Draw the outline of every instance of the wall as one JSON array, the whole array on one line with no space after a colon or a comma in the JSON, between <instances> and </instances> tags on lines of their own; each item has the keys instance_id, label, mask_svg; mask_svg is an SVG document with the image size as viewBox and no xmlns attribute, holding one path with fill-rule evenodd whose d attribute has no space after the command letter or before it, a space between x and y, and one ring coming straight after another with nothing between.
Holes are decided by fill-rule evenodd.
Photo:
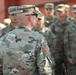
<instances>
[{"instance_id":1,"label":"wall","mask_svg":"<svg viewBox=\"0 0 76 75\"><path fill-rule=\"evenodd\" d=\"M33 4L37 6L38 8L39 6L40 11L45 14L44 9L44 5L45 3L50 2L54 3L56 5L59 3L65 3L67 1L65 0L19 0L19 4L20 3L19 5L31 4Z\"/></svg>"},{"instance_id":2,"label":"wall","mask_svg":"<svg viewBox=\"0 0 76 75\"><path fill-rule=\"evenodd\" d=\"M47 2L56 2L67 1L65 0L19 0L19 2L21 5L28 4L32 4L39 5L43 4Z\"/></svg>"},{"instance_id":3,"label":"wall","mask_svg":"<svg viewBox=\"0 0 76 75\"><path fill-rule=\"evenodd\" d=\"M0 0L0 23L2 23L5 17L5 0Z\"/></svg>"},{"instance_id":4,"label":"wall","mask_svg":"<svg viewBox=\"0 0 76 75\"><path fill-rule=\"evenodd\" d=\"M31 4L34 4L39 7L40 11L45 14L44 9L44 4L47 2L52 2L56 5L60 3L65 4L63 3L68 4L71 6L74 4L76 4L76 0L19 0L19 4L20 3L19 5ZM71 13L72 7L70 10L70 14L72 17L72 11Z\"/></svg>"},{"instance_id":5,"label":"wall","mask_svg":"<svg viewBox=\"0 0 76 75\"><path fill-rule=\"evenodd\" d=\"M3 20L8 17L8 7L10 6L17 5L15 6L19 5L19 2L18 1L20 0L0 0L0 23L3 23Z\"/></svg>"},{"instance_id":6,"label":"wall","mask_svg":"<svg viewBox=\"0 0 76 75\"><path fill-rule=\"evenodd\" d=\"M34 4L39 7L41 12L45 14L44 11L44 4L47 2L52 2L56 5L60 3L66 3L70 5L71 6L74 4L76 4L76 0L0 0L0 23L1 21L3 24L3 20L8 17L8 7L11 6L15 5L15 6L29 4ZM70 14L72 17L72 13L70 8Z\"/></svg>"},{"instance_id":7,"label":"wall","mask_svg":"<svg viewBox=\"0 0 76 75\"><path fill-rule=\"evenodd\" d=\"M18 6L19 4L19 0L5 0L5 9L6 7L5 11L5 15L6 13L5 18L9 17L8 16L8 7L11 6Z\"/></svg>"},{"instance_id":8,"label":"wall","mask_svg":"<svg viewBox=\"0 0 76 75\"><path fill-rule=\"evenodd\" d=\"M70 15L73 16L72 13L72 5L76 4L76 0L71 1L73 0L68 1L70 0L68 0L67 3L68 4L69 4L71 8L70 11Z\"/></svg>"}]
</instances>

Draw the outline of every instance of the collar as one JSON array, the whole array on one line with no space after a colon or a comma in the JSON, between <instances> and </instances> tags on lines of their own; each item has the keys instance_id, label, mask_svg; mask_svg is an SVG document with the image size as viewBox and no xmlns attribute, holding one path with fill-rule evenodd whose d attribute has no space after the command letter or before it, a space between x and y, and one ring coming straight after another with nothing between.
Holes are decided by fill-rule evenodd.
<instances>
[{"instance_id":1,"label":"collar","mask_svg":"<svg viewBox=\"0 0 76 75\"><path fill-rule=\"evenodd\" d=\"M31 30L28 26L22 25L20 25L19 28L21 29L25 29L31 31Z\"/></svg>"}]
</instances>

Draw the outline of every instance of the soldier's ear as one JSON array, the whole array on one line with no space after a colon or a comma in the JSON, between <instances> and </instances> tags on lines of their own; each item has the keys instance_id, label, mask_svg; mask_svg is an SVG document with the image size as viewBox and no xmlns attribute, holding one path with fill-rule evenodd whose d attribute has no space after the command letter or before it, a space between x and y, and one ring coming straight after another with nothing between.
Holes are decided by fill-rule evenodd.
<instances>
[{"instance_id":1,"label":"soldier's ear","mask_svg":"<svg viewBox=\"0 0 76 75\"><path fill-rule=\"evenodd\" d=\"M29 15L28 18L29 21L31 21L31 15Z\"/></svg>"}]
</instances>

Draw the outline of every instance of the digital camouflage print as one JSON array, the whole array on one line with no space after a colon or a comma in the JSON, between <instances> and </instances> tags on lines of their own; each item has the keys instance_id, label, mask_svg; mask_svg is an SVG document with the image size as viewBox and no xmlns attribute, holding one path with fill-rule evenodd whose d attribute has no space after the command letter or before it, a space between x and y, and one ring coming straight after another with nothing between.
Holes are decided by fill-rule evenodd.
<instances>
[{"instance_id":1,"label":"digital camouflage print","mask_svg":"<svg viewBox=\"0 0 76 75\"><path fill-rule=\"evenodd\" d=\"M3 67L3 75L52 75L52 67L51 67L53 62L51 60L49 49L48 45L47 47L47 42L45 40L43 36L36 32L30 31L27 27L23 27L19 29L15 29L3 36L0 41L0 57L3 61L2 65Z\"/></svg>"}]
</instances>

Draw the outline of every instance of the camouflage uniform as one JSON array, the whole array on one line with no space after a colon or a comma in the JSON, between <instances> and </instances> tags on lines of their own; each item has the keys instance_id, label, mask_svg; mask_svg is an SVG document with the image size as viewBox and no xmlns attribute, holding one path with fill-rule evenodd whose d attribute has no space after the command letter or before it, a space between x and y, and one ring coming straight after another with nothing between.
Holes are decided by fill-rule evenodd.
<instances>
[{"instance_id":1,"label":"camouflage uniform","mask_svg":"<svg viewBox=\"0 0 76 75\"><path fill-rule=\"evenodd\" d=\"M55 35L52 33L53 32L46 27L41 28L43 29L38 30L39 33L43 35L46 39L49 47L50 49L50 53L54 54L53 53L54 49L55 51ZM36 31L37 31L37 30L36 29Z\"/></svg>"},{"instance_id":2,"label":"camouflage uniform","mask_svg":"<svg viewBox=\"0 0 76 75\"><path fill-rule=\"evenodd\" d=\"M15 28L14 26L10 24L11 25L8 25L0 31L0 38L4 35L9 32ZM18 8L17 10L17 6L12 6L8 7L8 14L10 15L17 14Z\"/></svg>"},{"instance_id":3,"label":"camouflage uniform","mask_svg":"<svg viewBox=\"0 0 76 75\"><path fill-rule=\"evenodd\" d=\"M70 17L72 16L67 16L68 20L72 22L74 21L74 18Z\"/></svg>"},{"instance_id":4,"label":"camouflage uniform","mask_svg":"<svg viewBox=\"0 0 76 75\"><path fill-rule=\"evenodd\" d=\"M45 21L44 24L47 28L48 27L56 20L56 17L54 16L49 18L45 17ZM47 3L44 5L45 9L53 9L54 11L54 4L52 3Z\"/></svg>"},{"instance_id":5,"label":"camouflage uniform","mask_svg":"<svg viewBox=\"0 0 76 75\"><path fill-rule=\"evenodd\" d=\"M47 27L51 26L53 22L54 23L56 19L55 15L53 18L49 18L45 17L45 21L44 25Z\"/></svg>"},{"instance_id":6,"label":"camouflage uniform","mask_svg":"<svg viewBox=\"0 0 76 75\"><path fill-rule=\"evenodd\" d=\"M15 27L12 26L14 25L9 25L7 26L1 30L0 31L0 38L4 35L13 30ZM18 13L16 13L17 9L17 6L10 6L8 9L8 11L9 15L16 14ZM1 66L2 67L1 65L0 70L1 73L0 74L3 75L2 72ZM1 60L0 64L2 62Z\"/></svg>"},{"instance_id":7,"label":"camouflage uniform","mask_svg":"<svg viewBox=\"0 0 76 75\"><path fill-rule=\"evenodd\" d=\"M55 70L54 65L55 67L55 62L53 57L53 53L55 49L55 45L56 41L55 40L55 35L47 28L45 27L39 30L37 31L44 36L47 41L48 45L50 49L50 53L52 58L51 59L53 62L53 68L52 71L53 69L53 74L55 74Z\"/></svg>"},{"instance_id":8,"label":"camouflage uniform","mask_svg":"<svg viewBox=\"0 0 76 75\"><path fill-rule=\"evenodd\" d=\"M55 36L50 29L44 26L44 15L42 14L38 14L38 17L37 15L38 21L37 26L35 30L36 31L37 31L45 37L47 41L48 45L50 49L50 53L54 54L53 53L53 52L55 49Z\"/></svg>"},{"instance_id":9,"label":"camouflage uniform","mask_svg":"<svg viewBox=\"0 0 76 75\"><path fill-rule=\"evenodd\" d=\"M0 38L4 35L13 30L14 29L16 28L11 25L9 25L7 26L1 30L0 31Z\"/></svg>"},{"instance_id":10,"label":"camouflage uniform","mask_svg":"<svg viewBox=\"0 0 76 75\"><path fill-rule=\"evenodd\" d=\"M70 23L72 24L70 25L66 28L65 35L64 39L65 49L66 56L72 59L76 62L76 22L74 25L74 23ZM71 64L67 62L67 74L70 75L76 75L76 63L75 64Z\"/></svg>"},{"instance_id":11,"label":"camouflage uniform","mask_svg":"<svg viewBox=\"0 0 76 75\"><path fill-rule=\"evenodd\" d=\"M69 15L68 11L69 13L70 7L68 4L65 4L66 13L68 13L66 16L70 21L74 21L74 19L70 16Z\"/></svg>"},{"instance_id":12,"label":"camouflage uniform","mask_svg":"<svg viewBox=\"0 0 76 75\"><path fill-rule=\"evenodd\" d=\"M76 75L76 22L72 22L66 29L65 31L64 42L65 47L64 45L65 48L65 51L67 59L69 58L73 59L74 63L75 64L69 64L71 63L67 62L67 74L70 75ZM74 8L75 6L75 9L73 9L72 9L74 14L74 11L76 13L76 5L72 7Z\"/></svg>"},{"instance_id":13,"label":"camouflage uniform","mask_svg":"<svg viewBox=\"0 0 76 75\"><path fill-rule=\"evenodd\" d=\"M14 29L16 29L11 25L9 25L7 26L1 30L0 31L0 38L6 34ZM0 66L0 74L3 75L2 68L2 66ZM2 63L2 59L0 62L1 63Z\"/></svg>"},{"instance_id":14,"label":"camouflage uniform","mask_svg":"<svg viewBox=\"0 0 76 75\"><path fill-rule=\"evenodd\" d=\"M44 37L36 32L31 31L26 27L22 27L19 29L15 29L7 34L1 38L0 43L0 57L3 61L3 75L52 75L52 66L51 66L53 62L51 61L49 49L45 40Z\"/></svg>"},{"instance_id":15,"label":"camouflage uniform","mask_svg":"<svg viewBox=\"0 0 76 75\"><path fill-rule=\"evenodd\" d=\"M54 54L53 53L56 63L56 69L57 67L56 71L57 69L56 73L57 75L60 74L61 75L61 70L63 69L59 67L62 67L62 63L63 63L65 58L64 55L65 57L64 46L64 33L66 28L70 23L68 19L66 21L62 23L58 21L56 21L53 25L52 23L51 29L55 35L56 37L56 48Z\"/></svg>"},{"instance_id":16,"label":"camouflage uniform","mask_svg":"<svg viewBox=\"0 0 76 75\"><path fill-rule=\"evenodd\" d=\"M0 31L0 38L6 34L14 29L16 29L11 25L9 25L7 26L1 30ZM2 73L2 69L1 68L0 70L0 74L3 75ZM1 64L2 62L3 61L0 62ZM2 66L0 67L2 68Z\"/></svg>"}]
</instances>

